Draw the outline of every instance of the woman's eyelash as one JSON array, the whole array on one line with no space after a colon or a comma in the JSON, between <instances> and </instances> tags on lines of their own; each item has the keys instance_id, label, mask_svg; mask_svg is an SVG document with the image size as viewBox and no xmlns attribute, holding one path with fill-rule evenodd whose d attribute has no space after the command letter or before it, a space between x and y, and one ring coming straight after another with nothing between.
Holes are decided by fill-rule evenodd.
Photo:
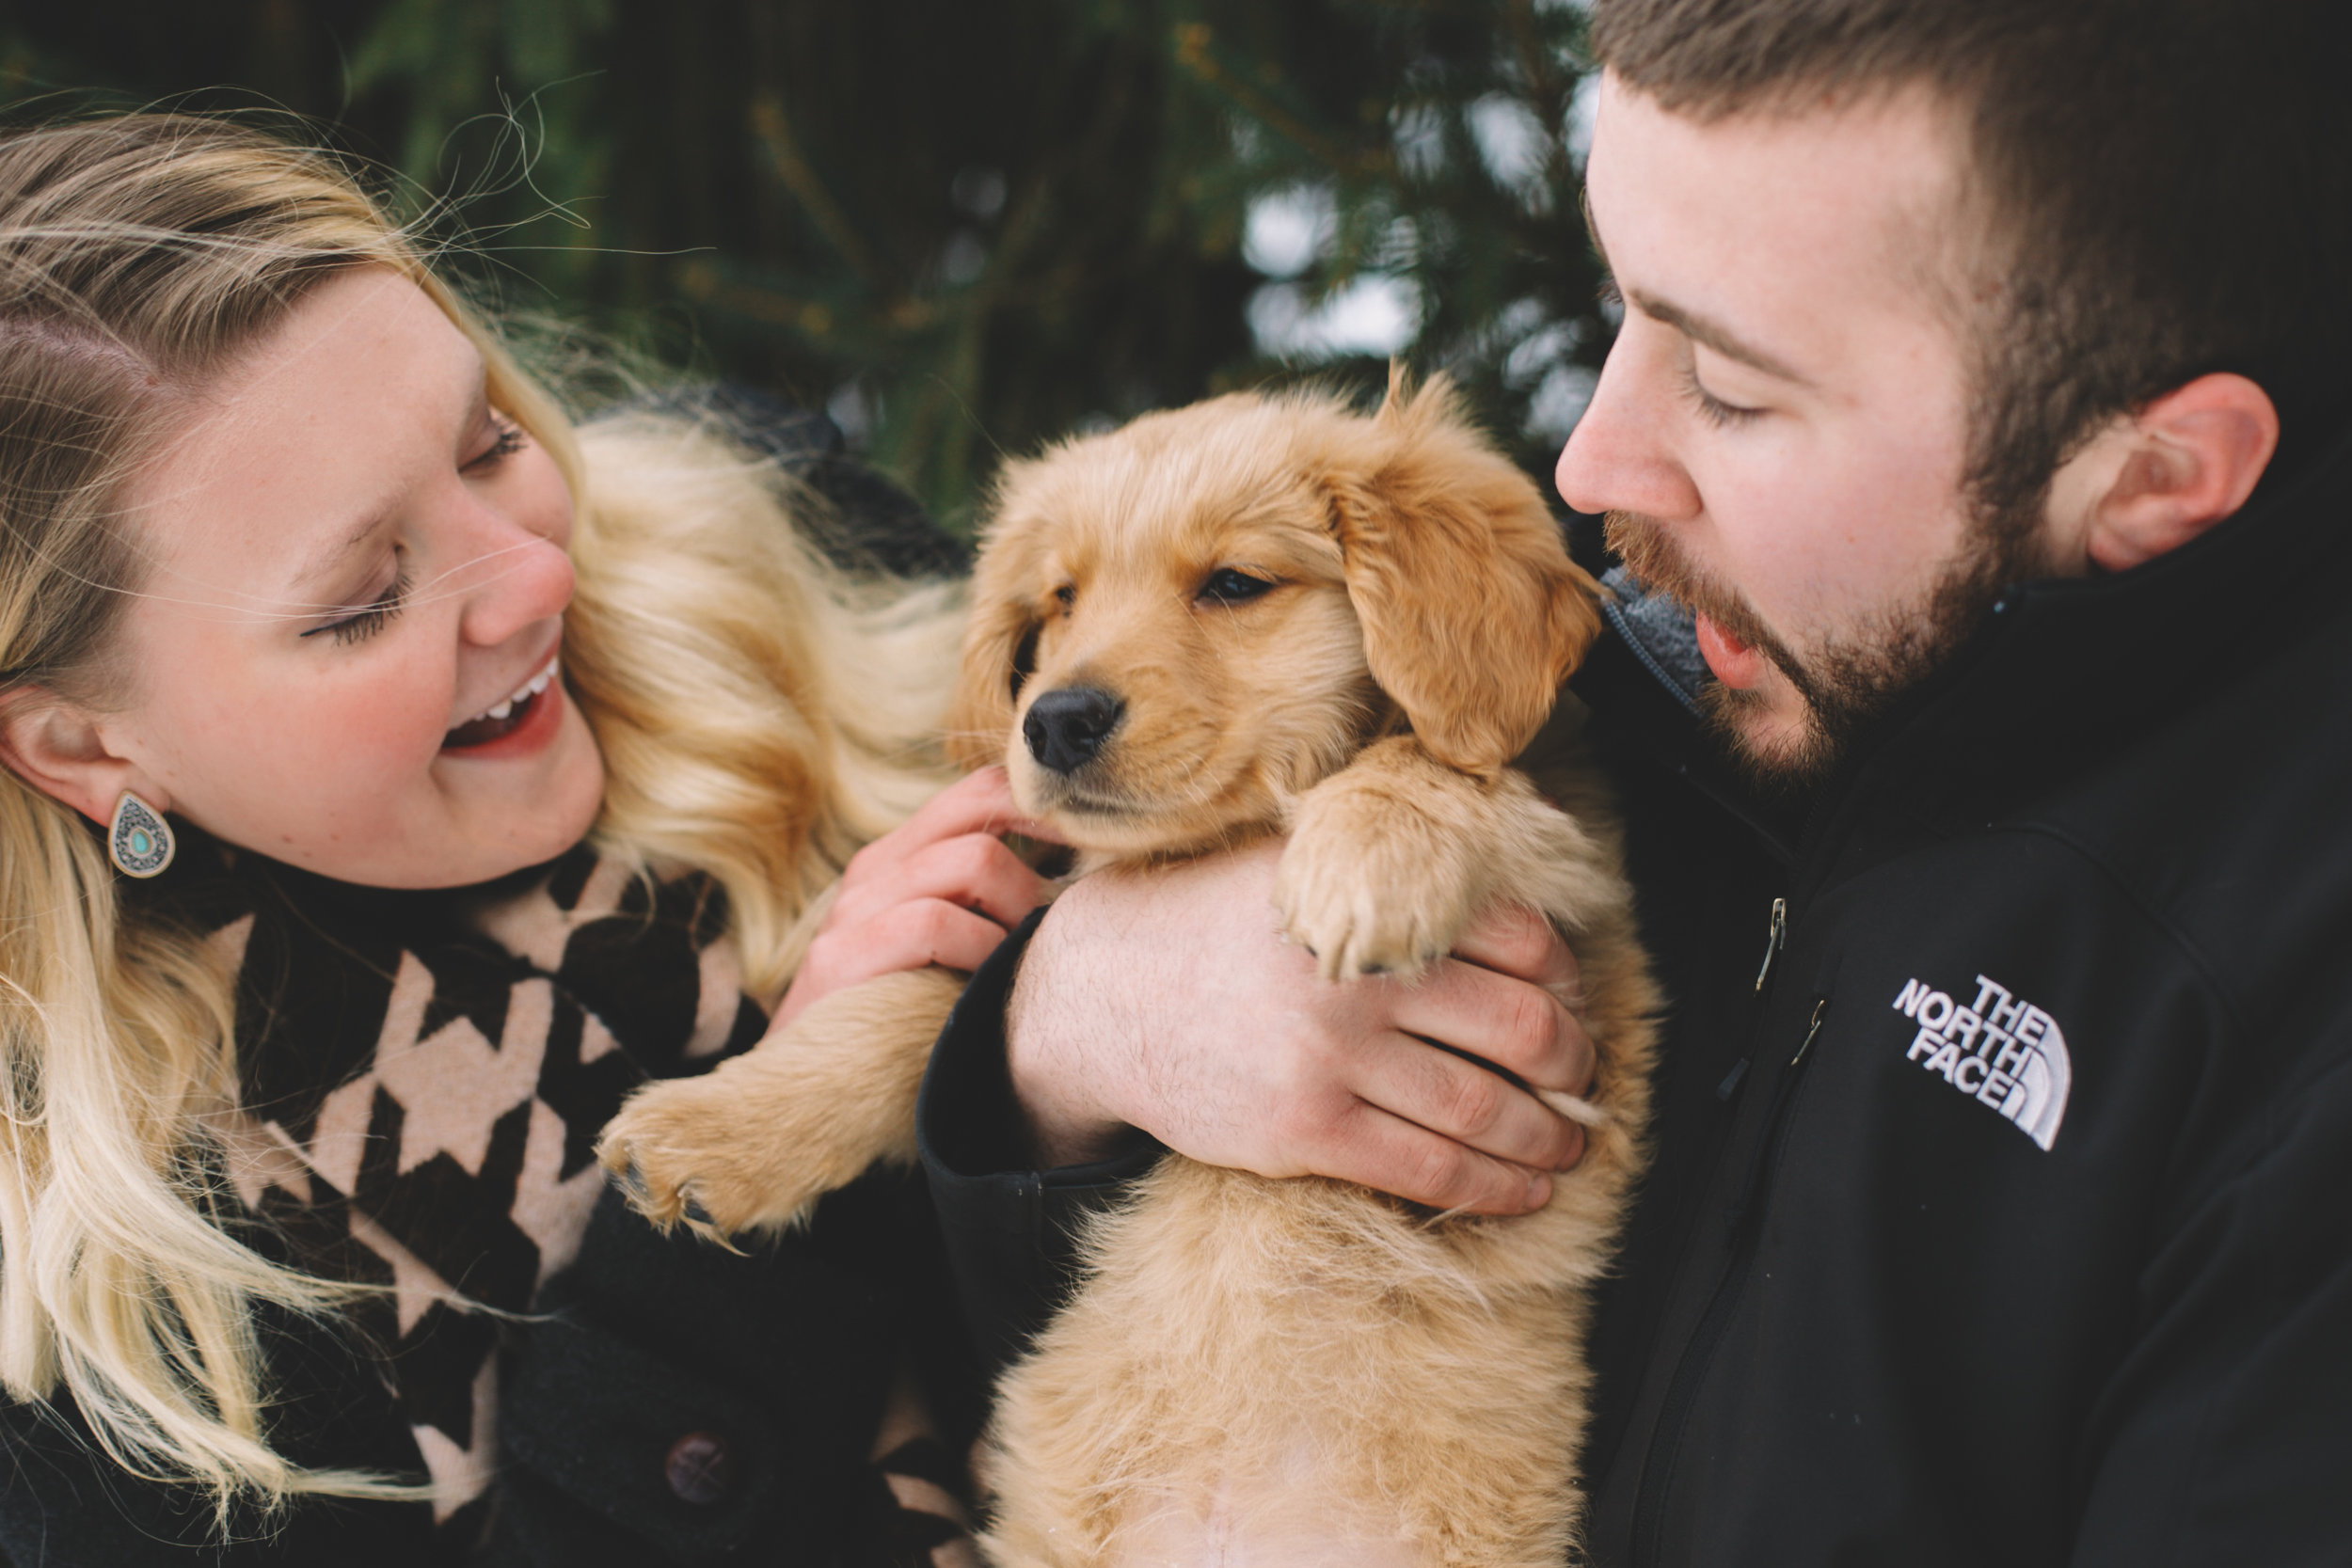
<instances>
[{"instance_id":1,"label":"woman's eyelash","mask_svg":"<svg viewBox=\"0 0 2352 1568\"><path fill-rule=\"evenodd\" d=\"M411 585L409 573L404 563L397 571L393 581L378 598L368 606L342 619L300 633L303 639L330 633L339 645L351 645L375 634L400 611Z\"/></svg>"},{"instance_id":2,"label":"woman's eyelash","mask_svg":"<svg viewBox=\"0 0 2352 1568\"><path fill-rule=\"evenodd\" d=\"M501 416L493 415L497 435L493 444L469 461L466 466L469 467L494 464L522 450L529 443L529 437L519 425Z\"/></svg>"},{"instance_id":3,"label":"woman's eyelash","mask_svg":"<svg viewBox=\"0 0 2352 1568\"><path fill-rule=\"evenodd\" d=\"M1712 425L1721 427L1743 423L1758 417L1761 410L1726 404L1707 390L1698 379L1695 366L1686 359L1681 368L1682 388L1687 398L1703 419Z\"/></svg>"}]
</instances>

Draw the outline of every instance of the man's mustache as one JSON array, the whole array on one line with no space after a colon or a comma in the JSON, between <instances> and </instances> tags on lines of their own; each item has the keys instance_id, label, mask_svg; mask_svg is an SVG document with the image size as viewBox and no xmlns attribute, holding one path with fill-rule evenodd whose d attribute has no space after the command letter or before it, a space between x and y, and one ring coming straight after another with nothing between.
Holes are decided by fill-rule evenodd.
<instances>
[{"instance_id":1,"label":"man's mustache","mask_svg":"<svg viewBox=\"0 0 2352 1568\"><path fill-rule=\"evenodd\" d=\"M1809 695L1807 676L1791 650L1776 636L1743 596L1699 569L1684 553L1670 526L1641 513L1612 511L1604 519L1605 544L1647 588L1709 619L1736 639L1754 647L1793 682L1801 693Z\"/></svg>"}]
</instances>

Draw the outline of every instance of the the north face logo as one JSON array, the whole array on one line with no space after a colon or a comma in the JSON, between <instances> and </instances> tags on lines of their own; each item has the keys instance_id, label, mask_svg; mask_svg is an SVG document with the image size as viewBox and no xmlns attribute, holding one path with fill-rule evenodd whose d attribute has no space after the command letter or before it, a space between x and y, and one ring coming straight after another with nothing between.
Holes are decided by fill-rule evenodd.
<instances>
[{"instance_id":1,"label":"the north face logo","mask_svg":"<svg viewBox=\"0 0 2352 1568\"><path fill-rule=\"evenodd\" d=\"M2052 1148L2065 1112L2071 1083L2071 1063L2060 1029L2048 1013L2012 995L2010 990L1979 974L1974 1004L1961 1006L1951 995L1911 978L1892 1005L1919 1026L1906 1056L2012 1121L2046 1151Z\"/></svg>"}]
</instances>

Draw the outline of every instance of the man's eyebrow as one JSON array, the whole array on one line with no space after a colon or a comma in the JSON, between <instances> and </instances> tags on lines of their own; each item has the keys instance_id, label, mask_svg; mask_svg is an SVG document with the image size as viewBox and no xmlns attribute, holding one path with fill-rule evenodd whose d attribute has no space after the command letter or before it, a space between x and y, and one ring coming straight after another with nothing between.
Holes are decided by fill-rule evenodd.
<instances>
[{"instance_id":1,"label":"man's eyebrow","mask_svg":"<svg viewBox=\"0 0 2352 1568\"><path fill-rule=\"evenodd\" d=\"M1624 296L1645 314L1728 358L1800 387L1811 386L1810 380L1769 353L1746 343L1720 324L1641 291L1627 290Z\"/></svg>"},{"instance_id":2,"label":"man's eyebrow","mask_svg":"<svg viewBox=\"0 0 2352 1568\"><path fill-rule=\"evenodd\" d=\"M1802 387L1811 387L1809 379L1772 355L1749 345L1718 324L1642 291L1624 290L1616 278L1594 216L1589 189L1580 192L1580 206L1593 251L1600 264L1604 290L1629 303L1648 316L1735 361Z\"/></svg>"}]
</instances>

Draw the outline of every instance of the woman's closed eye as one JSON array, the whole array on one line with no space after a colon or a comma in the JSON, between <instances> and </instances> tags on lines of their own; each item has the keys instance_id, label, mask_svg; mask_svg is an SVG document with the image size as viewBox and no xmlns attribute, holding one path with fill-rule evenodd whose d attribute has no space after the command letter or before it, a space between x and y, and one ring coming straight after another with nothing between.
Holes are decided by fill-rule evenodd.
<instances>
[{"instance_id":1,"label":"woman's closed eye","mask_svg":"<svg viewBox=\"0 0 2352 1568\"><path fill-rule=\"evenodd\" d=\"M402 610L413 584L405 556L397 558L393 578L373 600L301 633L303 639L330 634L339 645L351 645L376 634ZM477 477L496 470L500 464L529 445L530 437L519 424L494 408L485 414L489 442L460 464L461 472Z\"/></svg>"},{"instance_id":2,"label":"woman's closed eye","mask_svg":"<svg viewBox=\"0 0 2352 1568\"><path fill-rule=\"evenodd\" d=\"M470 472L494 467L504 459L522 450L529 442L529 437L520 425L492 409L489 418L490 428L495 434L490 443L463 465L465 470Z\"/></svg>"},{"instance_id":3,"label":"woman's closed eye","mask_svg":"<svg viewBox=\"0 0 2352 1568\"><path fill-rule=\"evenodd\" d=\"M379 595L367 605L340 618L304 631L300 635L305 639L330 633L339 645L349 645L374 635L398 613L405 601L411 585L411 578L405 561L397 566L392 580Z\"/></svg>"}]
</instances>

